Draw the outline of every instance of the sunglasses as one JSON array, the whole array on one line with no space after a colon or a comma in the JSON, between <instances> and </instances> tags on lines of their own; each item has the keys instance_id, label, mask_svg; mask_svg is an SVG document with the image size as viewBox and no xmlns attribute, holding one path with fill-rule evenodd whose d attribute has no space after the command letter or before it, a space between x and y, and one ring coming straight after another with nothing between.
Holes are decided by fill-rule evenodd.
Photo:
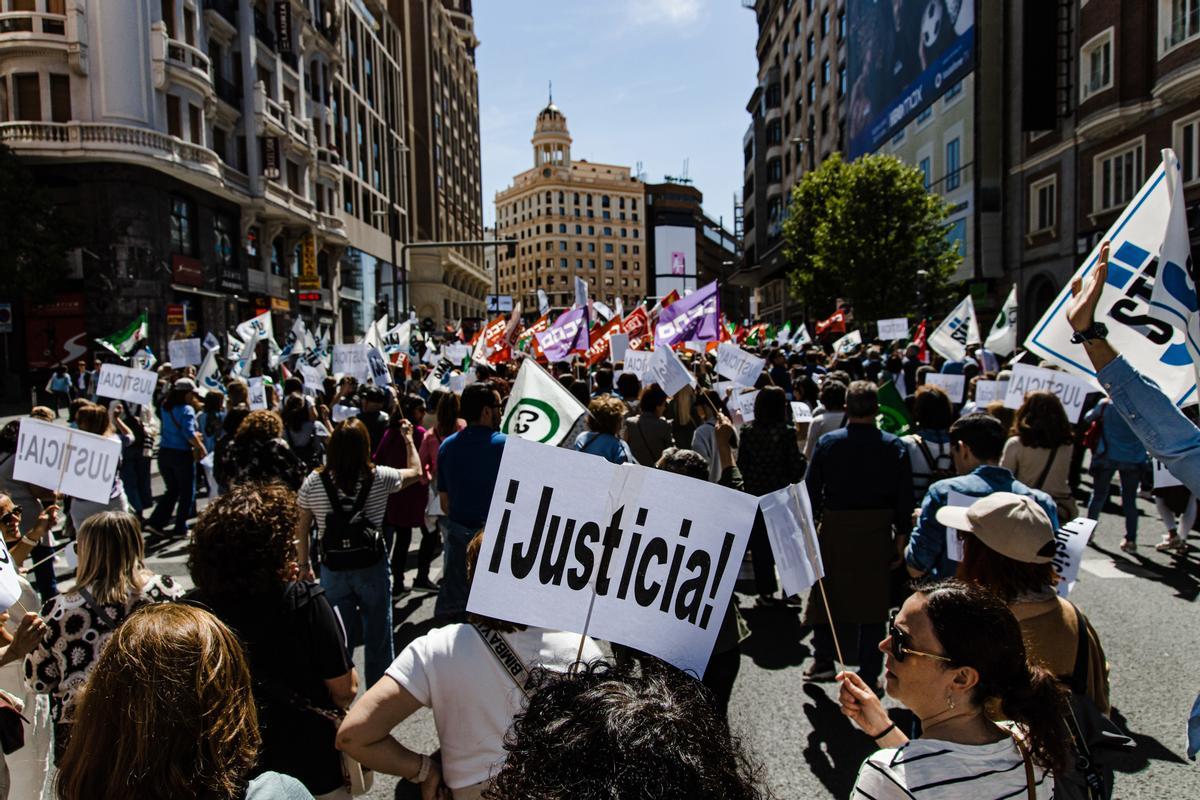
<instances>
[{"instance_id":1,"label":"sunglasses","mask_svg":"<svg viewBox=\"0 0 1200 800\"><path fill-rule=\"evenodd\" d=\"M12 509L0 516L0 524L9 524L12 520L21 518L22 514L22 509L18 506L14 506Z\"/></svg>"},{"instance_id":2,"label":"sunglasses","mask_svg":"<svg viewBox=\"0 0 1200 800\"><path fill-rule=\"evenodd\" d=\"M903 663L906 655L915 655L950 663L951 659L942 655L924 652L913 649L909 645L910 640L907 633L899 629L895 624L897 612L893 611L890 616L888 624L888 632L891 643L891 653L897 662Z\"/></svg>"}]
</instances>

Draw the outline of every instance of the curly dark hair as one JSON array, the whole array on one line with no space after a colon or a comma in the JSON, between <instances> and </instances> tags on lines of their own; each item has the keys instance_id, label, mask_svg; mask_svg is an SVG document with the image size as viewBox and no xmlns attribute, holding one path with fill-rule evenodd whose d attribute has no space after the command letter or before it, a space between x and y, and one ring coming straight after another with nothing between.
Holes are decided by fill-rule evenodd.
<instances>
[{"instance_id":1,"label":"curly dark hair","mask_svg":"<svg viewBox=\"0 0 1200 800\"><path fill-rule=\"evenodd\" d=\"M297 515L295 494L281 483L252 484L238 485L211 503L199 517L193 531L194 539L189 548L188 570L197 588L207 597L215 601L227 599L241 603L248 597L264 597L278 593L289 563L297 557L293 538Z\"/></svg>"},{"instance_id":2,"label":"curly dark hair","mask_svg":"<svg viewBox=\"0 0 1200 800\"><path fill-rule=\"evenodd\" d=\"M711 697L702 684L669 667L647 667L638 676L599 661L581 667L574 675L535 669L531 677L528 708L516 717L504 744L508 759L482 797L494 800L660 800L756 800L770 796L760 782L760 771L714 709Z\"/></svg>"}]
</instances>

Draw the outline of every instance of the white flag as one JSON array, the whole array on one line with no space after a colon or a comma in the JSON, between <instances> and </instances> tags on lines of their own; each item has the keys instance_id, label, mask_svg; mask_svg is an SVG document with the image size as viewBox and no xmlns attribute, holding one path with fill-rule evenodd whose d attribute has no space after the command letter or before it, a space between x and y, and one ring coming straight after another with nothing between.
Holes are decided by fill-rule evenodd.
<instances>
[{"instance_id":1,"label":"white flag","mask_svg":"<svg viewBox=\"0 0 1200 800\"><path fill-rule=\"evenodd\" d=\"M0 536L0 610L6 611L18 601L22 593L17 570L17 565L12 558L6 545Z\"/></svg>"},{"instance_id":2,"label":"white flag","mask_svg":"<svg viewBox=\"0 0 1200 800\"><path fill-rule=\"evenodd\" d=\"M196 379L198 394L206 394L210 391L223 391L217 363L217 349L209 349L206 353L202 362L197 370Z\"/></svg>"},{"instance_id":3,"label":"white flag","mask_svg":"<svg viewBox=\"0 0 1200 800\"><path fill-rule=\"evenodd\" d=\"M1173 150L1162 150L1164 171L1171 198L1171 206L1159 255L1159 274L1151 293L1151 305L1166 312L1166 319L1182 333L1194 364L1200 369L1200 304L1194 277L1194 267L1190 251L1188 226L1180 165Z\"/></svg>"},{"instance_id":4,"label":"white flag","mask_svg":"<svg viewBox=\"0 0 1200 800\"><path fill-rule=\"evenodd\" d=\"M798 329L790 342L793 347L802 347L811 343L812 339L808 331L806 323L802 322L798 325Z\"/></svg>"},{"instance_id":5,"label":"white flag","mask_svg":"<svg viewBox=\"0 0 1200 800\"><path fill-rule=\"evenodd\" d=\"M966 356L967 345L981 343L980 333L972 299L968 294L942 322L928 338L927 342L930 347L950 361L962 361Z\"/></svg>"},{"instance_id":6,"label":"white flag","mask_svg":"<svg viewBox=\"0 0 1200 800\"><path fill-rule=\"evenodd\" d=\"M539 316L545 316L549 314L551 309L547 294L544 289L538 288L537 293L539 312Z\"/></svg>"},{"instance_id":7,"label":"white flag","mask_svg":"<svg viewBox=\"0 0 1200 800\"><path fill-rule=\"evenodd\" d=\"M265 339L273 339L273 325L270 312L266 311L238 325L235 330L238 336L245 342L249 344Z\"/></svg>"},{"instance_id":8,"label":"white flag","mask_svg":"<svg viewBox=\"0 0 1200 800\"><path fill-rule=\"evenodd\" d=\"M211 350L219 348L220 344L220 340L210 332L206 333L202 343L205 350Z\"/></svg>"},{"instance_id":9,"label":"white flag","mask_svg":"<svg viewBox=\"0 0 1200 800\"><path fill-rule=\"evenodd\" d=\"M759 501L771 548L775 556L785 596L796 595L812 587L825 574L808 492L804 483L800 482L761 497Z\"/></svg>"},{"instance_id":10,"label":"white flag","mask_svg":"<svg viewBox=\"0 0 1200 800\"><path fill-rule=\"evenodd\" d=\"M862 344L862 336L860 330L854 330L841 337L833 343L834 352L838 355L847 355L853 352L853 350Z\"/></svg>"},{"instance_id":11,"label":"white flag","mask_svg":"<svg viewBox=\"0 0 1200 800\"><path fill-rule=\"evenodd\" d=\"M586 307L588 302L588 283L582 278L577 276L574 281L575 291L575 306L578 308Z\"/></svg>"},{"instance_id":12,"label":"white flag","mask_svg":"<svg viewBox=\"0 0 1200 800\"><path fill-rule=\"evenodd\" d=\"M362 343L378 348L382 350L382 341L384 332L387 330L388 320L387 314L385 314L369 326L366 332Z\"/></svg>"},{"instance_id":13,"label":"white flag","mask_svg":"<svg viewBox=\"0 0 1200 800\"><path fill-rule=\"evenodd\" d=\"M227 333L226 357L231 360L236 360L240 358L245 347L245 343L235 337L231 334Z\"/></svg>"},{"instance_id":14,"label":"white flag","mask_svg":"<svg viewBox=\"0 0 1200 800\"><path fill-rule=\"evenodd\" d=\"M623 319L624 315L623 300L621 296L616 296L614 303L614 315Z\"/></svg>"},{"instance_id":15,"label":"white flag","mask_svg":"<svg viewBox=\"0 0 1200 800\"><path fill-rule=\"evenodd\" d=\"M504 411L501 431L506 434L554 446L559 444L570 431L575 422L586 412L586 408L552 376L532 358L525 358L522 363Z\"/></svg>"},{"instance_id":16,"label":"white flag","mask_svg":"<svg viewBox=\"0 0 1200 800\"><path fill-rule=\"evenodd\" d=\"M592 300L592 308L598 313L602 320L606 322L612 318L614 312L606 304L599 300Z\"/></svg>"},{"instance_id":17,"label":"white flag","mask_svg":"<svg viewBox=\"0 0 1200 800\"><path fill-rule=\"evenodd\" d=\"M1196 351L1192 340L1174 325L1180 319L1174 311L1152 303L1157 275L1163 274L1156 253L1180 253L1179 246L1164 247L1172 213L1172 192L1163 163L1159 166L1076 271L1074 278L1084 279L1097 264L1102 242L1111 241L1110 258L1106 282L1094 318L1108 327L1107 339L1138 372L1154 381L1178 406L1196 402L1196 376L1192 354ZM1064 313L1071 299L1070 279L1024 342L1031 356L1051 361L1071 373L1085 378L1100 387L1083 345L1070 342L1073 332Z\"/></svg>"},{"instance_id":18,"label":"white flag","mask_svg":"<svg viewBox=\"0 0 1200 800\"><path fill-rule=\"evenodd\" d=\"M1015 284L1004 302L987 338L985 348L1001 356L1006 356L1010 354L1016 349L1017 339L1017 290Z\"/></svg>"},{"instance_id":19,"label":"white flag","mask_svg":"<svg viewBox=\"0 0 1200 800\"><path fill-rule=\"evenodd\" d=\"M413 327L413 322L409 319L387 331L382 338L383 351L390 354L398 352L407 354L410 347Z\"/></svg>"}]
</instances>

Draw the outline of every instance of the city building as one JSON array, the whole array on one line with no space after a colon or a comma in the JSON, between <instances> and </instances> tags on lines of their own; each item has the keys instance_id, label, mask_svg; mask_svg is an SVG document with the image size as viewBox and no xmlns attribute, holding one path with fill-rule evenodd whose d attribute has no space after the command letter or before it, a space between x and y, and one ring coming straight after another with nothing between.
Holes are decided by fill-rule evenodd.
<instances>
[{"instance_id":1,"label":"city building","mask_svg":"<svg viewBox=\"0 0 1200 800\"><path fill-rule=\"evenodd\" d=\"M845 116L848 87L846 45L847 21L846 0L742 0L742 5L755 13L759 25L756 45L759 79L746 107L752 118L743 139L744 179L741 216L733 226L744 242L741 268L733 281L754 290L754 311L759 319L779 322L800 317L802 310L789 296L787 284L788 261L784 254L782 228L794 184L833 152L846 150Z\"/></svg>"},{"instance_id":2,"label":"city building","mask_svg":"<svg viewBox=\"0 0 1200 800\"><path fill-rule=\"evenodd\" d=\"M500 292L523 302L526 309L538 309L536 291L544 288L553 307L565 308L574 303L574 278L586 279L593 298L612 304L619 296L627 309L647 295L649 288L644 217L646 196L643 183L627 167L573 159L566 116L551 101L537 116L532 142L533 167L513 177L512 185L495 195L497 239L516 237L516 247L499 248L497 267Z\"/></svg>"},{"instance_id":3,"label":"city building","mask_svg":"<svg viewBox=\"0 0 1200 800\"><path fill-rule=\"evenodd\" d=\"M1014 99L1006 124L1007 162L1005 246L1009 255L1009 282L1019 285L1021 335L1029 331L1160 162L1161 149L1172 147L1180 160L1192 251L1200 253L1200 3L1165 0L1090 0L1085 4L1070 2L1015 5L1008 23L1009 37L1023 36L1023 56L1009 60L1009 81ZM1136 315L1147 298L1131 296L1128 312Z\"/></svg>"},{"instance_id":4,"label":"city building","mask_svg":"<svg viewBox=\"0 0 1200 800\"><path fill-rule=\"evenodd\" d=\"M662 184L645 184L648 296L661 297L675 290L682 294L718 280L723 312L731 319L742 320L748 313L748 290L728 282L739 266L738 243L732 232L726 229L721 222L712 220L702 209L703 194L686 179L668 179Z\"/></svg>"},{"instance_id":5,"label":"city building","mask_svg":"<svg viewBox=\"0 0 1200 800\"><path fill-rule=\"evenodd\" d=\"M167 338L184 330L220 332L259 312L271 310L279 338L296 315L332 329L334 342L362 333L382 270L390 282L393 244L389 213L404 218L406 209L388 153L403 149L401 39L381 0L142 0L117 4L98 0L6 0L0 35L0 141L26 160L83 229L86 243L75 255L75 268L51 303L28 309L16 298L19 343L32 370L75 359L93 350L92 337L121 329L143 310L149 313L152 346L161 354Z\"/></svg>"},{"instance_id":6,"label":"city building","mask_svg":"<svg viewBox=\"0 0 1200 800\"><path fill-rule=\"evenodd\" d=\"M408 240L415 243L481 241L483 230L478 84L474 52L480 41L474 36L471 0L390 0L390 11L403 33L407 106L407 137L410 143L407 183L410 206ZM420 318L439 325L459 321L472 328L484 317L484 297L493 290L484 266L484 248L476 245L410 249L405 256L410 290L409 304Z\"/></svg>"}]
</instances>

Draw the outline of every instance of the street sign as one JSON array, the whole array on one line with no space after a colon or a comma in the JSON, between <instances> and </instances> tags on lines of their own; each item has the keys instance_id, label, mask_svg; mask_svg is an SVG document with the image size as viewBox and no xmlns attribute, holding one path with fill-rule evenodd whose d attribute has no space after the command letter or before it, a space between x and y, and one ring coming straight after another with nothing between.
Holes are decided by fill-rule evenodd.
<instances>
[{"instance_id":1,"label":"street sign","mask_svg":"<svg viewBox=\"0 0 1200 800\"><path fill-rule=\"evenodd\" d=\"M513 307L513 299L511 295L486 295L486 302L487 310L492 313L508 313L512 311Z\"/></svg>"},{"instance_id":2,"label":"street sign","mask_svg":"<svg viewBox=\"0 0 1200 800\"><path fill-rule=\"evenodd\" d=\"M12 305L8 302L4 302L0 304L0 333L13 333L13 322Z\"/></svg>"}]
</instances>

